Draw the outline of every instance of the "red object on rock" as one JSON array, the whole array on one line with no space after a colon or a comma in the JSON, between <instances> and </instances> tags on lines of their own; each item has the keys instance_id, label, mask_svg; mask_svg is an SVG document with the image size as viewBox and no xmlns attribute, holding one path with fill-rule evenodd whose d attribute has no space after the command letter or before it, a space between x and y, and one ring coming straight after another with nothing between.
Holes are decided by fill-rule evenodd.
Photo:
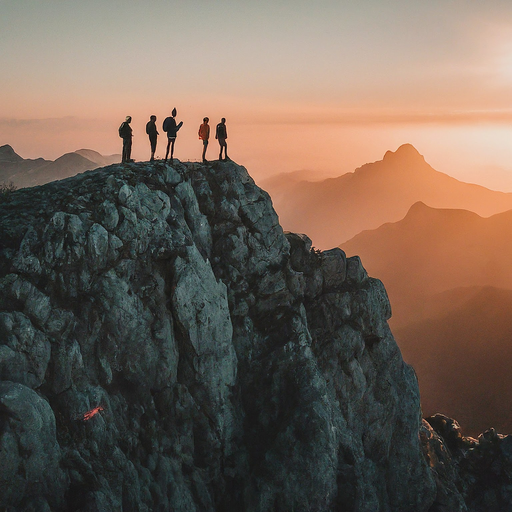
<instances>
[{"instance_id":1,"label":"red object on rock","mask_svg":"<svg viewBox=\"0 0 512 512\"><path fill-rule=\"evenodd\" d=\"M82 419L84 420L82 421L87 421L104 409L104 407L100 405L83 414Z\"/></svg>"}]
</instances>

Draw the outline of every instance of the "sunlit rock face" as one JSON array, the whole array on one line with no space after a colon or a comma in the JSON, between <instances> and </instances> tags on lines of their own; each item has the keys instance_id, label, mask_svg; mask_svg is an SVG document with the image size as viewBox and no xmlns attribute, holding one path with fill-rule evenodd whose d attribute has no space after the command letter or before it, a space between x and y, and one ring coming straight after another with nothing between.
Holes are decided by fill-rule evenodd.
<instances>
[{"instance_id":1,"label":"sunlit rock face","mask_svg":"<svg viewBox=\"0 0 512 512\"><path fill-rule=\"evenodd\" d=\"M382 282L369 278L358 257L347 259L340 249L316 252L307 236L283 233L268 195L256 186L245 169L231 162L206 164L137 164L115 165L36 188L12 192L0 199L0 506L14 511L167 511L436 511L442 477L427 455L443 442L437 435L419 437L421 421L418 387L413 369L405 364L386 322L392 313ZM465 510L462 496L457 510Z\"/></svg>"}]
</instances>

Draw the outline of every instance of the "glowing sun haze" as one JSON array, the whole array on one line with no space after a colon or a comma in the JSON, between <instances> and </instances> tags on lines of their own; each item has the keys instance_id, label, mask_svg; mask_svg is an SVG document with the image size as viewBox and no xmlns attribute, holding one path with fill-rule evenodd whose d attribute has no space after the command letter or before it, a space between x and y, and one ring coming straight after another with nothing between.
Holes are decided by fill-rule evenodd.
<instances>
[{"instance_id":1,"label":"glowing sun haze","mask_svg":"<svg viewBox=\"0 0 512 512\"><path fill-rule=\"evenodd\" d=\"M158 116L158 127L175 105L184 124L176 145L175 156L183 160L200 158L201 148L196 131L205 115L214 126L222 116L227 118L231 156L259 179L278 172L306 169L317 172L318 176L343 174L407 142L413 144L435 168L461 179L504 190L512 190L512 7L511 1L425 0L294 1L204 0L0 0L0 144L11 144L21 156L53 158L86 146L107 155L122 150L117 128L127 114L133 117L135 159L149 159L149 144L143 128L152 113ZM207 156L213 160L219 148L212 143ZM164 141L161 136L156 154L162 156Z\"/></svg>"}]
</instances>

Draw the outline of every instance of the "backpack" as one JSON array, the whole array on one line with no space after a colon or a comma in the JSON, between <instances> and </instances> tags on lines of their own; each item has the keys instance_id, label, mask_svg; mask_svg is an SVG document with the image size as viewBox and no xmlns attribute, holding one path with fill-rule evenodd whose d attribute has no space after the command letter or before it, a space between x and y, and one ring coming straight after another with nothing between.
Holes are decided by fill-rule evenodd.
<instances>
[{"instance_id":1,"label":"backpack","mask_svg":"<svg viewBox=\"0 0 512 512\"><path fill-rule=\"evenodd\" d=\"M126 122L123 122L120 126L118 132L119 130L119 135L121 138L125 138L126 134Z\"/></svg>"}]
</instances>

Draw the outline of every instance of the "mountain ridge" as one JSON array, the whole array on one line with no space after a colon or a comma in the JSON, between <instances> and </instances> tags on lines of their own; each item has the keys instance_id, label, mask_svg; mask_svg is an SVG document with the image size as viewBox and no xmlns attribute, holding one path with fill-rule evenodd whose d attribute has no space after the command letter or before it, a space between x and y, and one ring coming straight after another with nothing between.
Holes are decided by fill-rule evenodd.
<instances>
[{"instance_id":1,"label":"mountain ridge","mask_svg":"<svg viewBox=\"0 0 512 512\"><path fill-rule=\"evenodd\" d=\"M85 171L112 164L120 160L120 155L104 156L94 150L82 149L62 155L54 161L42 159L25 159L16 153L12 146L6 144L0 147L0 182L11 183L20 188L41 185L53 181L69 177Z\"/></svg>"},{"instance_id":2,"label":"mountain ridge","mask_svg":"<svg viewBox=\"0 0 512 512\"><path fill-rule=\"evenodd\" d=\"M373 230L366 230L340 246L349 254L357 254L364 258L368 267L373 274L381 276L389 290L394 290L393 280L387 277L390 267L390 256L399 269L415 265L407 284L411 296L421 295L421 291L426 289L431 293L439 293L448 289L471 285L494 286L512 289L512 277L505 271L512 253L512 242L501 234L512 228L512 210L498 213L489 217L483 217L469 210L442 208L434 208L419 202L412 205L404 218L394 223L387 223ZM446 268L457 269L457 273L445 276L431 270L437 265ZM467 256L471 254L469 262Z\"/></svg>"},{"instance_id":3,"label":"mountain ridge","mask_svg":"<svg viewBox=\"0 0 512 512\"><path fill-rule=\"evenodd\" d=\"M398 148L395 152L388 150L385 154L383 158L384 161L393 160L399 160L400 162L407 161L414 161L425 162L425 159L413 145L409 143L405 143Z\"/></svg>"},{"instance_id":4,"label":"mountain ridge","mask_svg":"<svg viewBox=\"0 0 512 512\"><path fill-rule=\"evenodd\" d=\"M0 146L0 162L16 162L22 160L23 160L21 156L18 155L10 145L6 144L2 146Z\"/></svg>"},{"instance_id":5,"label":"mountain ridge","mask_svg":"<svg viewBox=\"0 0 512 512\"><path fill-rule=\"evenodd\" d=\"M403 145L395 152L388 152L383 160L363 165L351 173L319 182L293 183L288 187L268 187L284 228L291 231L308 233L317 247L324 248L340 245L364 230L374 229L387 222L395 222L403 218L412 204L420 201L437 208L466 209L485 216L512 209L512 193L493 191L479 185L462 182L432 168L412 145Z\"/></svg>"}]
</instances>

